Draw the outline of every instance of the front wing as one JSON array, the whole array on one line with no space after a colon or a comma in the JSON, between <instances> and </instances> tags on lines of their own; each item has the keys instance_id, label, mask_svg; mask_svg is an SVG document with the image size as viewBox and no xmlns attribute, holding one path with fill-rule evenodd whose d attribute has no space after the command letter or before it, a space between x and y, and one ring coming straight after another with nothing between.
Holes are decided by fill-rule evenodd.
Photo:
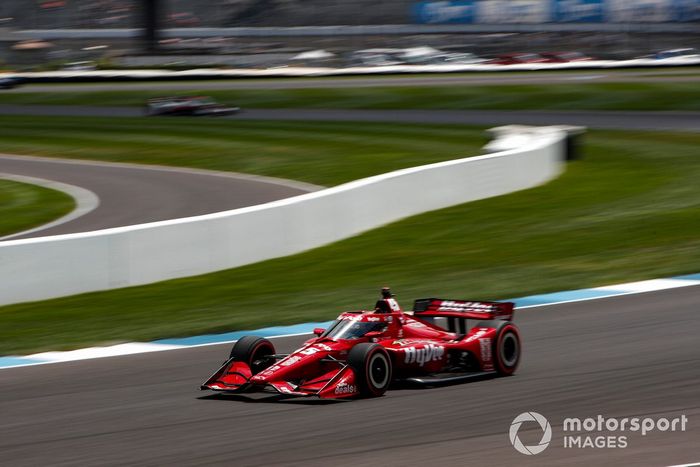
<instances>
[{"instance_id":1,"label":"front wing","mask_svg":"<svg viewBox=\"0 0 700 467\"><path fill-rule=\"evenodd\" d=\"M245 363L230 359L221 367L206 381L200 386L200 390L210 390L227 393L271 392L289 396L309 397L313 396L321 398L336 399L352 397L359 395L359 391L355 380L355 375L352 369L345 363L338 361L339 368L298 384L289 381L270 379L253 378L250 367Z\"/></svg>"}]
</instances>

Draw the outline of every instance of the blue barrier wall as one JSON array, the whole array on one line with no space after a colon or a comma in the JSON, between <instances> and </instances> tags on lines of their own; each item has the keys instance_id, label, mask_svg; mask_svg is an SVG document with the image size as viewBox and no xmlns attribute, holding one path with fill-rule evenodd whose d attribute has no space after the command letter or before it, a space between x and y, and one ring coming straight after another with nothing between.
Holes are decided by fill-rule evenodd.
<instances>
[{"instance_id":1,"label":"blue barrier wall","mask_svg":"<svg viewBox=\"0 0 700 467\"><path fill-rule=\"evenodd\" d=\"M413 17L416 23L423 24L522 24L555 23L662 23L700 21L700 0L515 0L439 0L418 2L413 5Z\"/></svg>"}]
</instances>

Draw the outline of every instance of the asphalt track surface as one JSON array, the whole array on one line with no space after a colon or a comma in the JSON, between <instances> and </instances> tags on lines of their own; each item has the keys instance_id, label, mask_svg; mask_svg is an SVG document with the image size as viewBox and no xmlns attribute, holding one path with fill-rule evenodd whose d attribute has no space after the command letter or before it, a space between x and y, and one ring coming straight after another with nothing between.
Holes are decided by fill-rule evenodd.
<instances>
[{"instance_id":1,"label":"asphalt track surface","mask_svg":"<svg viewBox=\"0 0 700 467\"><path fill-rule=\"evenodd\" d=\"M700 461L700 353L698 349L700 286L658 292L519 310L514 321L520 326L524 347L523 359L516 376L427 389L395 388L379 399L330 402L308 399L279 400L272 396L257 398L211 396L197 388L228 355L229 345L217 345L131 356L0 370L0 464L18 466L120 465L355 466L576 465L628 465L659 466ZM566 417L595 418L598 414L609 417L688 417L686 432L616 433L627 436L627 448L563 448L562 422ZM540 455L526 456L513 450L507 434L513 418L525 411L537 411L549 419L554 433L550 446ZM543 432L533 422L522 426L519 435L524 444L537 444ZM293 337L274 340L280 352L289 351L305 338Z\"/></svg>"},{"instance_id":2,"label":"asphalt track surface","mask_svg":"<svg viewBox=\"0 0 700 467\"><path fill-rule=\"evenodd\" d=\"M89 231L192 216L228 210L267 202L309 192L309 188L300 183L249 176L241 174L124 164L116 164L85 161L0 155L0 173L28 176L56 181L84 188L94 193L99 199L99 206L90 212L71 221L45 229L12 238L17 239Z\"/></svg>"},{"instance_id":3,"label":"asphalt track surface","mask_svg":"<svg viewBox=\"0 0 700 467\"><path fill-rule=\"evenodd\" d=\"M491 125L521 124L528 125L575 125L601 129L700 131L700 112L681 112L669 111L647 112L613 111L515 111L481 110L468 111L456 110L392 110L324 109L246 109L236 115L222 118L251 120L330 121L351 122L355 121L374 122L448 124ZM116 117L134 117L143 115L142 109L122 107L62 106L38 105L27 106L17 105L0 105L0 115L22 115Z\"/></svg>"}]
</instances>

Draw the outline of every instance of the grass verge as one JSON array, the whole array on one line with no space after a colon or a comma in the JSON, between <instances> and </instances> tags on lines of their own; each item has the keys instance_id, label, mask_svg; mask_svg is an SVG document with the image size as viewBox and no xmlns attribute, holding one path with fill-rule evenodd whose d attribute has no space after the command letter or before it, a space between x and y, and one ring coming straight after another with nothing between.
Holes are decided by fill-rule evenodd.
<instances>
[{"instance_id":1,"label":"grass verge","mask_svg":"<svg viewBox=\"0 0 700 467\"><path fill-rule=\"evenodd\" d=\"M328 186L398 169L476 154L487 139L482 130L460 126L408 125L403 124L326 122L263 122L214 119L156 119L68 117L16 117L0 116L0 126L4 129L0 144L0 152L56 157L179 166L238 172L286 178Z\"/></svg>"},{"instance_id":2,"label":"grass verge","mask_svg":"<svg viewBox=\"0 0 700 467\"><path fill-rule=\"evenodd\" d=\"M50 222L65 215L75 208L75 201L67 194L35 185L0 179L0 237L23 231Z\"/></svg>"},{"instance_id":3,"label":"grass verge","mask_svg":"<svg viewBox=\"0 0 700 467\"><path fill-rule=\"evenodd\" d=\"M357 109L419 109L572 110L677 110L700 111L700 86L695 82L660 82L583 83L516 85L467 85L350 87L342 88L232 90L200 90L194 82L191 90L174 92L152 91L90 91L88 86L86 91L41 93L9 93L3 95L3 104L81 105L106 106L143 106L148 98L171 94L177 95L198 94L210 95L222 102L239 105L244 108L334 108Z\"/></svg>"},{"instance_id":4,"label":"grass verge","mask_svg":"<svg viewBox=\"0 0 700 467\"><path fill-rule=\"evenodd\" d=\"M212 332L254 328L271 324L286 324L334 317L340 310L372 306L378 286L390 284L404 304L422 295L474 299L503 298L695 272L700 269L700 156L700 135L606 131L593 131L587 137L584 159L571 164L564 176L544 186L517 193L422 215L310 252L217 273L117 291L96 293L0 308L0 353L8 354Z\"/></svg>"}]
</instances>

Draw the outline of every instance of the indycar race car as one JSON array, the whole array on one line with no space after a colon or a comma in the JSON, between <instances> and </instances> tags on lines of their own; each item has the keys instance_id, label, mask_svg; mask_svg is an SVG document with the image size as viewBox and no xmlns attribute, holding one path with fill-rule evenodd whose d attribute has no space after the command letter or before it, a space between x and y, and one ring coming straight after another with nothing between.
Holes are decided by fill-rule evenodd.
<instances>
[{"instance_id":1,"label":"indycar race car","mask_svg":"<svg viewBox=\"0 0 700 467\"><path fill-rule=\"evenodd\" d=\"M15 77L10 76L6 76L4 77L0 77L0 89L12 89L18 86L22 83L22 79Z\"/></svg>"},{"instance_id":2,"label":"indycar race car","mask_svg":"<svg viewBox=\"0 0 700 467\"><path fill-rule=\"evenodd\" d=\"M240 107L229 107L216 102L212 98L203 96L182 96L178 97L165 97L149 99L146 106L146 116L224 116L231 115L239 111Z\"/></svg>"},{"instance_id":3,"label":"indycar race car","mask_svg":"<svg viewBox=\"0 0 700 467\"><path fill-rule=\"evenodd\" d=\"M386 294L373 311L352 311L342 313L328 329L314 329L316 337L306 341L302 347L290 354L277 354L270 340L253 336L243 337L235 343L226 362L200 388L227 393L270 392L292 396L315 396L322 398L374 397L383 395L393 381L404 381L424 385L463 381L477 377L513 375L518 365L521 353L519 331L512 321L514 304L510 302L487 302L437 299L433 298L416 300L412 312L404 312L390 293ZM467 320L478 320L471 328L467 329Z\"/></svg>"}]
</instances>

